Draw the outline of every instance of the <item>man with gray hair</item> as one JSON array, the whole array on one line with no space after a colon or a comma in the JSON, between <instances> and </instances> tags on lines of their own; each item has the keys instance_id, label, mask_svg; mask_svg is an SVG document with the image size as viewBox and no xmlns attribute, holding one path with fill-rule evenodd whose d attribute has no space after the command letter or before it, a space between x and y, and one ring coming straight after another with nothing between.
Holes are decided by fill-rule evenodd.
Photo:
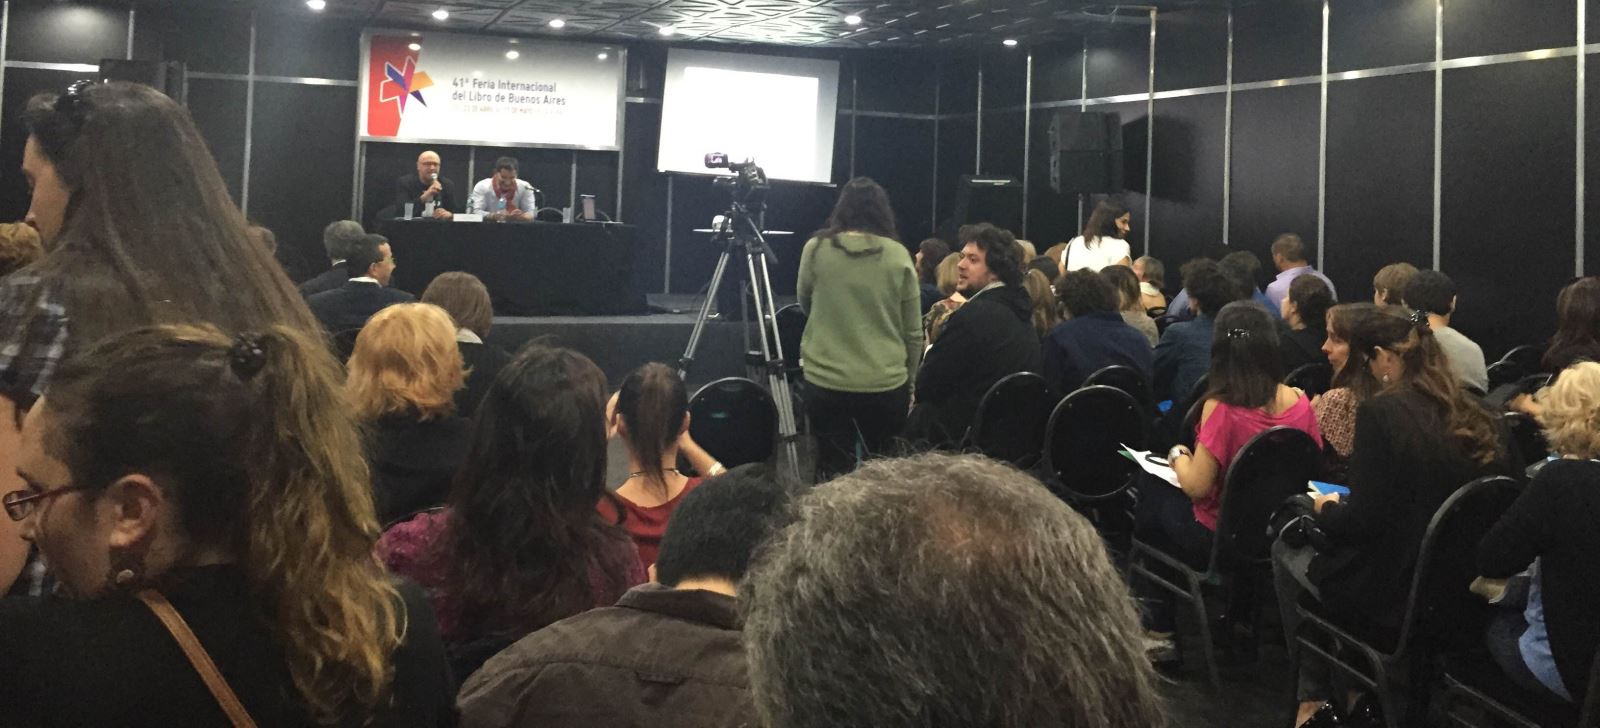
<instances>
[{"instance_id":1,"label":"man with gray hair","mask_svg":"<svg viewBox=\"0 0 1600 728\"><path fill-rule=\"evenodd\" d=\"M363 244L366 233L358 222L351 220L340 220L327 225L323 232L323 241L326 252L331 264L330 268L317 276L300 284L298 288L302 295L308 297L317 293L341 288L351 276L345 264L352 247Z\"/></svg>"},{"instance_id":2,"label":"man with gray hair","mask_svg":"<svg viewBox=\"0 0 1600 728\"><path fill-rule=\"evenodd\" d=\"M1010 467L980 457L934 454L875 462L806 494L796 502L792 523L775 535L748 574L743 587L744 636L756 706L766 728L937 726L1147 728L1166 724L1154 674L1145 657L1135 604L1092 526L1034 479Z\"/></svg>"}]
</instances>

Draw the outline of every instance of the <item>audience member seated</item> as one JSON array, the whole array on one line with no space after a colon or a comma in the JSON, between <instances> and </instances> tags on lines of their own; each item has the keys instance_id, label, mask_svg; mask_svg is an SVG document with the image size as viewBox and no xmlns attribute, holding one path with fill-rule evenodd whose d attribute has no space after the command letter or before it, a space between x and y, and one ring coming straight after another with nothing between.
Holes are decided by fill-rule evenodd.
<instances>
[{"instance_id":1,"label":"audience member seated","mask_svg":"<svg viewBox=\"0 0 1600 728\"><path fill-rule=\"evenodd\" d=\"M1275 580L1286 633L1293 634L1300 623L1294 606L1308 593L1337 619L1398 631L1425 528L1446 498L1466 483L1482 475L1511 473L1502 427L1457 381L1449 370L1445 355L1424 314L1386 306L1375 315L1359 317L1348 341L1351 351L1371 352L1368 366L1383 386L1379 393L1361 402L1356 415L1355 440L1347 478L1348 499L1335 494L1314 499L1315 521L1328 540L1320 548L1277 541L1273 548ZM1308 655L1299 674L1297 724L1329 725L1326 715L1336 712L1329 693L1327 665Z\"/></svg>"},{"instance_id":2,"label":"audience member seated","mask_svg":"<svg viewBox=\"0 0 1600 728\"><path fill-rule=\"evenodd\" d=\"M430 304L410 303L391 306L375 314L358 336L347 369L346 395L360 422L365 426L374 497L380 524L387 524L420 510L444 504L451 483L470 446L472 422L455 414L454 397L464 382L463 362L454 342L452 320L443 310Z\"/></svg>"},{"instance_id":3,"label":"audience member seated","mask_svg":"<svg viewBox=\"0 0 1600 728\"><path fill-rule=\"evenodd\" d=\"M801 254L796 292L808 318L799 348L806 392L804 402L817 442L817 469L826 477L854 468L858 452L881 453L904 428L910 401L910 384L915 381L923 350L917 278L911 259L900 242L887 192L870 178L856 177L844 186L825 227L806 243Z\"/></svg>"},{"instance_id":4,"label":"audience member seated","mask_svg":"<svg viewBox=\"0 0 1600 728\"><path fill-rule=\"evenodd\" d=\"M278 246L277 238L270 228L257 224L252 223L247 225L247 236L267 253L275 257Z\"/></svg>"},{"instance_id":5,"label":"audience member seated","mask_svg":"<svg viewBox=\"0 0 1600 728\"><path fill-rule=\"evenodd\" d=\"M1182 271L1184 288L1193 297L1188 304L1197 314L1192 320L1175 322L1166 329L1154 351L1154 390L1158 400L1172 400L1178 407L1185 406L1185 402L1195 385L1211 366L1212 331L1215 317L1223 307L1239 298L1241 292L1235 281L1223 272L1217 263L1208 259L1198 259L1185 264Z\"/></svg>"},{"instance_id":6,"label":"audience member seated","mask_svg":"<svg viewBox=\"0 0 1600 728\"><path fill-rule=\"evenodd\" d=\"M464 728L538 727L559 725L739 727L757 725L740 631L738 590L754 552L782 518L788 496L761 465L740 466L686 495L666 531L659 560L652 568L653 580L624 594L617 604L570 617L527 636L491 660L465 685L458 699Z\"/></svg>"},{"instance_id":7,"label":"audience member seated","mask_svg":"<svg viewBox=\"0 0 1600 728\"><path fill-rule=\"evenodd\" d=\"M1055 259L1041 255L1034 258L1025 266L1027 270L1036 270L1043 274L1047 282L1053 282L1059 277L1061 272L1059 264Z\"/></svg>"},{"instance_id":8,"label":"audience member seated","mask_svg":"<svg viewBox=\"0 0 1600 728\"><path fill-rule=\"evenodd\" d=\"M1101 269L1100 274L1112 287L1117 297L1119 312L1123 320L1146 338L1148 346L1153 347L1159 342L1160 334L1154 320L1148 314L1143 304L1138 278L1131 268L1121 265L1114 265Z\"/></svg>"},{"instance_id":9,"label":"audience member seated","mask_svg":"<svg viewBox=\"0 0 1600 728\"><path fill-rule=\"evenodd\" d=\"M1118 365L1129 366L1149 380L1152 375L1152 351L1142 334L1128 325L1115 309L1117 294L1101 274L1081 270L1066 274L1057 280L1055 290L1060 306L1065 311L1065 319L1052 330L1043 342L1043 375L1057 395L1064 396L1079 388L1091 373L1107 366Z\"/></svg>"},{"instance_id":10,"label":"audience member seated","mask_svg":"<svg viewBox=\"0 0 1600 728\"><path fill-rule=\"evenodd\" d=\"M937 269L938 288L946 297L937 302L923 317L923 325L925 337L925 346L931 346L941 331L944 323L950 314L966 302L966 297L959 289L959 265L963 257L961 253L955 252L945 257Z\"/></svg>"},{"instance_id":11,"label":"audience member seated","mask_svg":"<svg viewBox=\"0 0 1600 728\"><path fill-rule=\"evenodd\" d=\"M1269 311L1277 311L1283 299L1287 297L1289 287L1293 280L1303 275L1309 274L1321 278L1328 286L1337 301L1337 293L1333 282L1322 273L1314 269L1308 262L1309 250L1299 236L1292 233L1286 233L1278 237L1271 246L1272 261L1279 272L1275 279L1268 285L1265 296L1269 299L1268 307Z\"/></svg>"},{"instance_id":12,"label":"audience member seated","mask_svg":"<svg viewBox=\"0 0 1600 728\"><path fill-rule=\"evenodd\" d=\"M953 443L960 438L973 419L980 399L995 382L1011 373L1040 370L1040 339L1032 325L1032 303L1023 285L1019 250L1011 233L986 223L962 227L958 236L965 242L959 267L959 290L969 300L950 316L937 340L928 351L915 383L916 406L908 420L908 434L914 439L937 445Z\"/></svg>"},{"instance_id":13,"label":"audience member seated","mask_svg":"<svg viewBox=\"0 0 1600 728\"><path fill-rule=\"evenodd\" d=\"M596 505L605 522L618 523L633 538L643 568L654 564L667 523L685 495L697 487L705 477L721 472L723 467L693 441L689 434L688 398L684 382L670 366L652 362L629 374L607 407L608 432L627 446L629 475L616 491L605 494ZM691 477L677 469L681 453L699 476Z\"/></svg>"},{"instance_id":14,"label":"audience member seated","mask_svg":"<svg viewBox=\"0 0 1600 728\"><path fill-rule=\"evenodd\" d=\"M768 728L836 728L840 726L1094 726L1098 728L1146 728L1167 724L1157 680L1143 656L1136 614L1127 591L1093 526L1025 473L977 456L926 455L915 458L877 461L797 499L796 517L760 554L740 590L751 686L759 719L750 723Z\"/></svg>"},{"instance_id":15,"label":"audience member seated","mask_svg":"<svg viewBox=\"0 0 1600 728\"><path fill-rule=\"evenodd\" d=\"M32 227L24 223L2 223L0 227L0 278L9 275L35 262L43 255L43 251L39 233Z\"/></svg>"},{"instance_id":16,"label":"audience member seated","mask_svg":"<svg viewBox=\"0 0 1600 728\"><path fill-rule=\"evenodd\" d=\"M1374 294L1373 303L1377 305L1404 305L1404 292L1411 279L1419 270L1413 265L1406 262L1400 262L1387 265L1380 269L1373 278Z\"/></svg>"},{"instance_id":17,"label":"audience member seated","mask_svg":"<svg viewBox=\"0 0 1600 728\"><path fill-rule=\"evenodd\" d=\"M1030 268L1025 272L1024 287L1029 297L1032 308L1031 320L1035 331L1040 337L1046 336L1061 320L1056 299L1050 280L1041 272Z\"/></svg>"},{"instance_id":18,"label":"audience member seated","mask_svg":"<svg viewBox=\"0 0 1600 728\"><path fill-rule=\"evenodd\" d=\"M1252 437L1272 427L1284 426L1302 430L1322 444L1316 417L1303 393L1284 384L1275 319L1255 302L1238 301L1225 305L1216 317L1207 387L1192 449L1180 444L1169 450L1168 459L1177 476L1179 488L1155 477L1138 480L1139 496L1134 533L1140 540L1186 561L1196 569L1203 569L1209 557L1221 509L1222 495L1229 466ZM1152 658L1159 662L1174 662L1177 657L1172 635L1174 629L1172 595L1144 580L1148 590L1141 596L1150 607L1146 624L1153 642ZM1192 286L1197 295L1204 288Z\"/></svg>"},{"instance_id":19,"label":"audience member seated","mask_svg":"<svg viewBox=\"0 0 1600 728\"><path fill-rule=\"evenodd\" d=\"M1131 266L1130 247L1125 239L1130 228L1131 216L1125 208L1109 200L1100 201L1091 213L1080 235L1069 241L1060 259L1062 270L1068 272L1085 268L1096 272L1110 265L1120 265Z\"/></svg>"},{"instance_id":20,"label":"audience member seated","mask_svg":"<svg viewBox=\"0 0 1600 728\"><path fill-rule=\"evenodd\" d=\"M914 264L918 276L922 315L926 315L938 301L946 297L938 285L938 269L941 262L952 253L946 242L938 238L929 238L922 241L914 258Z\"/></svg>"},{"instance_id":21,"label":"audience member seated","mask_svg":"<svg viewBox=\"0 0 1600 728\"><path fill-rule=\"evenodd\" d=\"M1600 277L1585 277L1572 282L1563 288L1556 299L1557 329L1543 358L1543 366L1546 372L1557 373L1580 361L1600 361Z\"/></svg>"},{"instance_id":22,"label":"audience member seated","mask_svg":"<svg viewBox=\"0 0 1600 728\"><path fill-rule=\"evenodd\" d=\"M1596 554L1600 552L1600 460L1600 363L1581 362L1563 370L1554 384L1538 393L1546 441L1560 458L1541 468L1512 507L1479 545L1478 564L1483 576L1507 579L1533 565L1533 576L1525 610L1503 610L1487 634L1490 653L1513 683L1535 694L1581 704L1588 686L1590 667L1600 643L1600 582L1594 578Z\"/></svg>"},{"instance_id":23,"label":"audience member seated","mask_svg":"<svg viewBox=\"0 0 1600 728\"><path fill-rule=\"evenodd\" d=\"M1286 374L1303 365L1314 363L1328 363L1328 359L1322 350L1327 337L1326 323L1328 310L1334 305L1331 289L1319 278L1312 276L1301 276L1293 282L1279 310L1282 321L1279 326L1280 356Z\"/></svg>"},{"instance_id":24,"label":"audience member seated","mask_svg":"<svg viewBox=\"0 0 1600 728\"><path fill-rule=\"evenodd\" d=\"M1018 238L1016 242L1021 249L1021 263L1024 268L1037 256L1037 249L1031 241Z\"/></svg>"},{"instance_id":25,"label":"audience member seated","mask_svg":"<svg viewBox=\"0 0 1600 728\"><path fill-rule=\"evenodd\" d=\"M21 726L226 725L231 723L180 644L192 636L255 725L447 726L455 721L446 663L427 603L414 585L393 583L370 556L376 524L355 425L341 404L338 366L321 342L285 325L232 339L209 327L163 326L113 336L62 365L45 397L26 416L18 465L27 487L4 496L5 511L44 552L59 583L56 596L0 600L0 724ZM181 623L168 628L156 617L173 609Z\"/></svg>"},{"instance_id":26,"label":"audience member seated","mask_svg":"<svg viewBox=\"0 0 1600 728\"><path fill-rule=\"evenodd\" d=\"M1141 304L1148 311L1167 308L1167 300L1163 292L1165 285L1165 266L1159 259L1146 255L1135 260L1132 267L1140 282Z\"/></svg>"},{"instance_id":27,"label":"audience member seated","mask_svg":"<svg viewBox=\"0 0 1600 728\"><path fill-rule=\"evenodd\" d=\"M1487 368L1481 347L1450 326L1457 301L1455 284L1447 275L1438 271L1429 270L1418 272L1407 285L1404 295L1405 305L1426 314L1428 326L1444 354L1449 369L1460 383L1480 396L1488 392Z\"/></svg>"},{"instance_id":28,"label":"audience member seated","mask_svg":"<svg viewBox=\"0 0 1600 728\"><path fill-rule=\"evenodd\" d=\"M486 343L493 317L492 301L484 284L473 274L458 271L442 273L433 279L423 293L421 301L438 306L450 315L455 327L455 342L467 369L465 386L455 393L456 412L464 417L471 418L500 370L509 362L511 356L498 346Z\"/></svg>"},{"instance_id":29,"label":"audience member seated","mask_svg":"<svg viewBox=\"0 0 1600 728\"><path fill-rule=\"evenodd\" d=\"M646 580L635 549L625 530L601 518L594 507L606 491L605 381L603 373L588 359L570 350L533 344L517 353L495 381L479 409L468 457L455 479L445 510L421 514L388 530L378 541L376 553L391 570L414 579L428 591L458 681L469 676L488 658L526 634L591 608L613 604L626 590Z\"/></svg>"},{"instance_id":30,"label":"audience member seated","mask_svg":"<svg viewBox=\"0 0 1600 728\"><path fill-rule=\"evenodd\" d=\"M359 275L354 275L341 287L313 295L306 300L310 309L330 335L361 328L373 314L389 305L415 301L410 293L387 287L396 267L388 242L379 235L367 235L359 246L352 246L347 253L346 263L352 272L365 271Z\"/></svg>"},{"instance_id":31,"label":"audience member seated","mask_svg":"<svg viewBox=\"0 0 1600 728\"><path fill-rule=\"evenodd\" d=\"M1260 260L1255 254L1248 251L1238 250L1227 254L1218 262L1224 272L1234 279L1241 289L1240 298L1256 301L1275 318L1280 318L1280 304L1267 298L1259 288L1257 279L1261 268Z\"/></svg>"},{"instance_id":32,"label":"audience member seated","mask_svg":"<svg viewBox=\"0 0 1600 728\"><path fill-rule=\"evenodd\" d=\"M344 286L351 276L347 264L350 249L364 244L366 233L358 222L351 220L341 220L328 224L322 232L323 243L330 265L328 269L299 285L298 289L302 295L307 297Z\"/></svg>"},{"instance_id":33,"label":"audience member seated","mask_svg":"<svg viewBox=\"0 0 1600 728\"><path fill-rule=\"evenodd\" d=\"M1322 434L1328 446L1325 454L1331 455L1327 462L1329 472L1343 472L1354 445L1356 414L1360 404L1378 393L1382 385L1374 374L1370 361L1372 350L1353 348L1350 343L1355 330L1370 330L1376 323L1368 320L1374 317L1388 315L1375 305L1361 303L1334 306L1326 313L1327 333L1322 350L1333 370L1329 390L1312 400Z\"/></svg>"}]
</instances>

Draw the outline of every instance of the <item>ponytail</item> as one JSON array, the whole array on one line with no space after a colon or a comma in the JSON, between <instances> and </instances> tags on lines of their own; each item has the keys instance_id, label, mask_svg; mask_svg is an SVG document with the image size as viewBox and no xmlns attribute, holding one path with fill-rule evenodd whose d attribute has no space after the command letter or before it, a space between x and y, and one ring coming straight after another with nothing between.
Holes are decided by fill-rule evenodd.
<instances>
[{"instance_id":1,"label":"ponytail","mask_svg":"<svg viewBox=\"0 0 1600 728\"><path fill-rule=\"evenodd\" d=\"M687 415L687 394L682 379L668 366L658 363L645 364L624 380L618 397L617 412L625 424L627 446L639 461L647 484L664 497L668 492L662 460L678 438Z\"/></svg>"}]
</instances>

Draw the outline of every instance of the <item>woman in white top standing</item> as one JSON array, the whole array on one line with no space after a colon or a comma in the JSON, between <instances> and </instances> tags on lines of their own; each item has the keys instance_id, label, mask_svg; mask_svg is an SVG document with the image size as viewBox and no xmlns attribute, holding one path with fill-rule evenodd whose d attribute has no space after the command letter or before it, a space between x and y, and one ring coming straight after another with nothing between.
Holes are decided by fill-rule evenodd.
<instances>
[{"instance_id":1,"label":"woman in white top standing","mask_svg":"<svg viewBox=\"0 0 1600 728\"><path fill-rule=\"evenodd\" d=\"M1085 269L1097 272L1108 266L1117 265L1132 266L1130 245L1124 239L1130 229L1131 214L1119 204L1106 200L1098 203L1089 218L1081 235L1070 240L1061 259L1063 272Z\"/></svg>"}]
</instances>

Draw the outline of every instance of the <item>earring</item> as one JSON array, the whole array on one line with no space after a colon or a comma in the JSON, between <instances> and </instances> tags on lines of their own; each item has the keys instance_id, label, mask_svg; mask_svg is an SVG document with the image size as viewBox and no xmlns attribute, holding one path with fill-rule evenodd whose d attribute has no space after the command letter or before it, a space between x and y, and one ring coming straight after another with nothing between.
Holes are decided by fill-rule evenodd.
<instances>
[{"instance_id":1,"label":"earring","mask_svg":"<svg viewBox=\"0 0 1600 728\"><path fill-rule=\"evenodd\" d=\"M1382 376L1382 382L1386 383L1390 382L1390 374L1386 372Z\"/></svg>"},{"instance_id":2,"label":"earring","mask_svg":"<svg viewBox=\"0 0 1600 728\"><path fill-rule=\"evenodd\" d=\"M118 586L125 586L131 583L135 580L136 576L135 572L131 569L123 569L115 574L114 579L114 583Z\"/></svg>"}]
</instances>

